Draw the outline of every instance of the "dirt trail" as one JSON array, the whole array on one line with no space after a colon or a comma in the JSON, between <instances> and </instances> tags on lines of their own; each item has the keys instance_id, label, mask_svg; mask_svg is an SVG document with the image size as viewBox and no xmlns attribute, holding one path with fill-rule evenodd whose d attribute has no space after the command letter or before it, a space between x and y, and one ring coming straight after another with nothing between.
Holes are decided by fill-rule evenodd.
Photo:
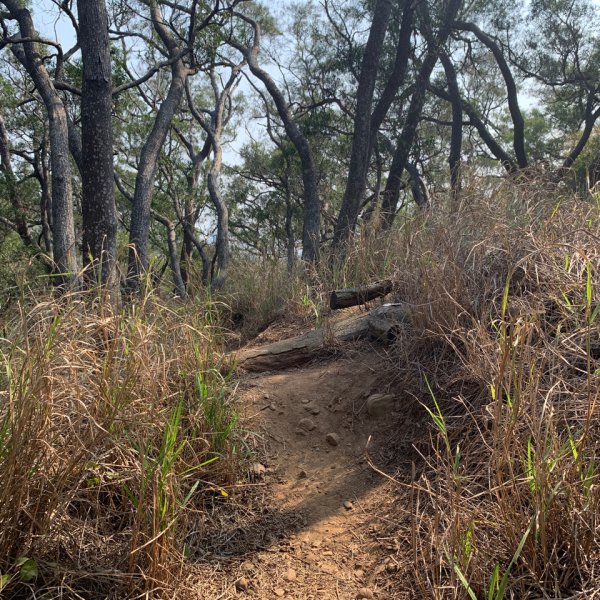
<instances>
[{"instance_id":1,"label":"dirt trail","mask_svg":"<svg viewBox=\"0 0 600 600\"><path fill-rule=\"evenodd\" d=\"M371 394L388 391L382 377L381 355L372 349L351 352L349 356L283 372L248 375L241 380L238 393L244 413L244 426L255 432L260 463L255 484L262 493L258 499L242 500L231 522L223 521L219 536L201 541L206 553L206 566L211 565L213 585L199 592L199 597L224 598L274 598L317 599L392 598L411 597L400 592L397 542L385 536L387 513L393 521L399 517L391 506L398 501L397 489L370 467L365 457L366 444L380 465L386 463L386 451L391 456L388 440L392 426L397 435L397 414L372 419L367 413L366 400ZM395 472L410 472L410 457L406 455L404 465L395 458ZM415 426L406 422L414 436Z\"/></svg>"}]
</instances>

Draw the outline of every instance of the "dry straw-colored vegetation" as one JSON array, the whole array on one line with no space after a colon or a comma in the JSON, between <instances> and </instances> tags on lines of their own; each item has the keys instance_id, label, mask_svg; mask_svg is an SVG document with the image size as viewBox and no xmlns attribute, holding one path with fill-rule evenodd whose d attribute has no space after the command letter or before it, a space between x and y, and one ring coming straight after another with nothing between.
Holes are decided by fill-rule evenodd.
<instances>
[{"instance_id":1,"label":"dry straw-colored vegetation","mask_svg":"<svg viewBox=\"0 0 600 600\"><path fill-rule=\"evenodd\" d=\"M600 379L600 212L593 198L577 198L540 181L503 185L482 199L482 191L466 190L462 207L446 216L438 212L404 233L404 257L397 265L398 295L415 307L414 327L400 343L394 364L398 386L422 404L433 429L432 443L418 446L422 458L417 467L417 480L412 483L409 524L402 533L410 545L411 567L405 572L416 597L499 600L503 598L591 598L600 593L600 552L598 457L600 453L599 403Z\"/></svg>"},{"instance_id":2,"label":"dry straw-colored vegetation","mask_svg":"<svg viewBox=\"0 0 600 600\"><path fill-rule=\"evenodd\" d=\"M170 598L181 580L184 556L194 556L193 535L203 527L203 503L208 495L222 495L233 480L244 448L236 430L237 415L219 362L221 357L216 307L210 304L171 308L149 294L141 303L122 311L113 311L108 303L75 295L54 301L21 303L19 312L7 321L0 344L0 403L0 565L2 597L27 596L28 587L39 597L135 597L141 593Z\"/></svg>"},{"instance_id":3,"label":"dry straw-colored vegetation","mask_svg":"<svg viewBox=\"0 0 600 600\"><path fill-rule=\"evenodd\" d=\"M187 559L197 552L191 532L206 526L205 501L226 491L248 449L236 423L237 418L224 368L221 322L241 330L243 340L275 320L295 315L313 323L326 317L325 292L333 286L360 284L381 277L393 277L396 298L413 306L414 320L382 367L428 423L430 434L417 445L414 482L401 484L397 532L402 585L415 598L497 600L504 598L591 598L600 593L599 501L600 287L600 212L594 198L580 198L540 181L465 188L460 205L403 216L390 237L364 233L342 266L324 260L321 272L287 276L283 264L237 262L220 304L211 299L175 305L150 294L139 303L116 312L106 303L77 295L47 302L20 301L4 319L1 347L0 408L0 570L6 598L35 589L38 597L123 597L181 595Z\"/></svg>"}]
</instances>

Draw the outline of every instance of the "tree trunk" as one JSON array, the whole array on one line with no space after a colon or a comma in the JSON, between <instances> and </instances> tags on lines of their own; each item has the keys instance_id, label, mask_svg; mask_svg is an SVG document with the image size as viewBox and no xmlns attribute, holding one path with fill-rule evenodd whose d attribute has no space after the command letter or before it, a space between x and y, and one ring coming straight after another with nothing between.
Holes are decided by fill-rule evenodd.
<instances>
[{"instance_id":1,"label":"tree trunk","mask_svg":"<svg viewBox=\"0 0 600 600\"><path fill-rule=\"evenodd\" d=\"M38 38L30 13L26 8L21 8L19 0L2 0L12 18L18 22L21 37L30 41L12 45L13 53L29 74L42 99L48 115L52 190L52 214L53 256L58 284L75 283L77 278L77 269L71 179L71 171L69 153L67 115L65 107L50 78L39 50L39 43L33 40Z\"/></svg>"},{"instance_id":2,"label":"tree trunk","mask_svg":"<svg viewBox=\"0 0 600 600\"><path fill-rule=\"evenodd\" d=\"M461 188L461 164L463 113L456 73L453 65L448 55L444 51L440 55L440 59L444 68L449 91L451 99L452 113L452 125L450 149L448 160L450 171L450 180L451 192L453 200L458 200Z\"/></svg>"},{"instance_id":3,"label":"tree trunk","mask_svg":"<svg viewBox=\"0 0 600 600\"><path fill-rule=\"evenodd\" d=\"M174 116L183 96L189 71L181 58L175 58L182 54L177 42L164 23L157 3L153 0L150 5L151 18L154 28L166 47L171 59L175 59L171 67L171 81L167 95L160 107L152 129L142 149L136 178L131 220L129 241L130 245L128 265L128 287L133 291L138 289L140 276L147 270L149 262L148 244L152 198L160 153L171 125Z\"/></svg>"},{"instance_id":4,"label":"tree trunk","mask_svg":"<svg viewBox=\"0 0 600 600\"><path fill-rule=\"evenodd\" d=\"M502 74L506 87L509 110L513 124L513 145L517 162L520 169L526 168L528 164L525 148L525 126L523 117L519 106L517 88L509 66L499 45L489 36L480 29L474 24L461 21L456 21L454 25L458 29L471 32L491 51Z\"/></svg>"},{"instance_id":5,"label":"tree trunk","mask_svg":"<svg viewBox=\"0 0 600 600\"><path fill-rule=\"evenodd\" d=\"M211 282L213 287L217 288L222 286L226 278L229 262L230 253L229 246L229 215L227 206L221 194L220 187L221 150L219 144L218 156L216 155L209 173L207 182L209 193L217 214L217 233L215 249L216 256L215 267L215 271Z\"/></svg>"},{"instance_id":6,"label":"tree trunk","mask_svg":"<svg viewBox=\"0 0 600 600\"><path fill-rule=\"evenodd\" d=\"M181 299L187 299L187 294L186 287L182 277L181 268L177 246L177 240L175 226L173 223L165 219L164 223L167 230L167 240L169 257L169 261L176 293Z\"/></svg>"},{"instance_id":7,"label":"tree trunk","mask_svg":"<svg viewBox=\"0 0 600 600\"><path fill-rule=\"evenodd\" d=\"M31 235L31 231L27 222L27 218L23 208L17 185L17 181L12 166L12 159L9 138L4 119L0 114L0 168L4 174L7 196L13 210L13 223L11 223L11 227L20 237L24 244L39 251L41 250Z\"/></svg>"},{"instance_id":8,"label":"tree trunk","mask_svg":"<svg viewBox=\"0 0 600 600\"><path fill-rule=\"evenodd\" d=\"M393 288L392 280L385 280L357 288L339 289L330 293L330 309L335 310L351 307L366 303L374 299L382 297L390 293Z\"/></svg>"},{"instance_id":9,"label":"tree trunk","mask_svg":"<svg viewBox=\"0 0 600 600\"><path fill-rule=\"evenodd\" d=\"M321 202L318 190L316 171L312 151L308 141L294 121L290 108L282 93L269 74L260 67L258 61L261 34L259 25L247 16L239 13L234 14L254 28L254 40L252 48L247 48L233 40L228 41L232 46L242 53L248 64L251 71L264 85L274 102L287 134L299 155L302 167L302 177L304 189L304 211L302 259L308 262L317 262L319 258L321 213Z\"/></svg>"},{"instance_id":10,"label":"tree trunk","mask_svg":"<svg viewBox=\"0 0 600 600\"><path fill-rule=\"evenodd\" d=\"M311 359L334 344L364 339L369 339L386 343L393 342L399 331L410 319L410 310L406 305L393 304L380 307L372 311L355 316L335 324L333 326L315 330L302 335L276 342L259 348L240 351L233 359L237 365L249 371L258 371L282 369L298 365Z\"/></svg>"},{"instance_id":11,"label":"tree trunk","mask_svg":"<svg viewBox=\"0 0 600 600\"><path fill-rule=\"evenodd\" d=\"M91 277L112 288L116 282L116 255L117 217L114 192L112 113L112 79L108 32L108 19L104 0L78 0L79 34L83 64L83 78L81 108L82 149L81 164L82 190L83 245L84 260L92 267Z\"/></svg>"},{"instance_id":12,"label":"tree trunk","mask_svg":"<svg viewBox=\"0 0 600 600\"><path fill-rule=\"evenodd\" d=\"M391 0L377 0L374 10L374 15L362 62L356 95L356 101L352 146L348 177L340 211L334 231L333 242L334 253L340 250L354 230L358 216L359 210L366 186L369 158L371 146L371 108L382 48L391 14L392 6Z\"/></svg>"},{"instance_id":13,"label":"tree trunk","mask_svg":"<svg viewBox=\"0 0 600 600\"><path fill-rule=\"evenodd\" d=\"M401 178L407 162L417 129L426 97L426 92L432 71L439 57L440 52L450 33L452 25L461 4L461 0L449 0L440 30L436 36L431 33L430 28L432 21L424 2L419 6L422 18L424 35L428 38L428 49L416 79L415 91L412 96L404 126L399 138L393 159L383 197L382 208L382 225L385 230L391 228L395 217L401 186Z\"/></svg>"},{"instance_id":14,"label":"tree trunk","mask_svg":"<svg viewBox=\"0 0 600 600\"><path fill-rule=\"evenodd\" d=\"M293 273L296 260L295 241L293 226L293 207L288 177L286 175L285 182L286 214L285 219L286 245L287 271L290 275ZM287 166L289 167L289 162Z\"/></svg>"}]
</instances>

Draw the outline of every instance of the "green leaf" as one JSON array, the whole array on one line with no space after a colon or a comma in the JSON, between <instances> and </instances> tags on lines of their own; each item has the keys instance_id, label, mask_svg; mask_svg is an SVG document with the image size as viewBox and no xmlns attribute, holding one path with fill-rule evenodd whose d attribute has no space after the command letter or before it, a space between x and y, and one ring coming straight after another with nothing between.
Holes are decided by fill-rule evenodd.
<instances>
[{"instance_id":1,"label":"green leaf","mask_svg":"<svg viewBox=\"0 0 600 600\"><path fill-rule=\"evenodd\" d=\"M453 567L455 572L464 588L468 594L471 600L478 600L476 595L464 575L461 571L457 564L454 564Z\"/></svg>"},{"instance_id":2,"label":"green leaf","mask_svg":"<svg viewBox=\"0 0 600 600\"><path fill-rule=\"evenodd\" d=\"M5 575L0 575L0 591L4 589L12 579L12 576L7 574L3 574Z\"/></svg>"},{"instance_id":3,"label":"green leaf","mask_svg":"<svg viewBox=\"0 0 600 600\"><path fill-rule=\"evenodd\" d=\"M587 261L586 269L587 273L586 284L586 307L590 310L592 303L592 277L591 262Z\"/></svg>"},{"instance_id":4,"label":"green leaf","mask_svg":"<svg viewBox=\"0 0 600 600\"><path fill-rule=\"evenodd\" d=\"M496 595L496 600L503 600L506 590L508 583L508 578L511 570L514 565L518 559L522 551L528 537L532 529L533 521L532 521L525 532L510 563L505 572Z\"/></svg>"},{"instance_id":5,"label":"green leaf","mask_svg":"<svg viewBox=\"0 0 600 600\"><path fill-rule=\"evenodd\" d=\"M17 558L15 564L19 569L19 576L21 581L25 582L29 582L37 578L38 574L38 568L37 564L34 560L29 558L25 556Z\"/></svg>"},{"instance_id":6,"label":"green leaf","mask_svg":"<svg viewBox=\"0 0 600 600\"><path fill-rule=\"evenodd\" d=\"M492 573L492 577L491 577L487 596L487 600L494 600L494 596L497 588L498 582L499 577L500 567L497 562Z\"/></svg>"}]
</instances>

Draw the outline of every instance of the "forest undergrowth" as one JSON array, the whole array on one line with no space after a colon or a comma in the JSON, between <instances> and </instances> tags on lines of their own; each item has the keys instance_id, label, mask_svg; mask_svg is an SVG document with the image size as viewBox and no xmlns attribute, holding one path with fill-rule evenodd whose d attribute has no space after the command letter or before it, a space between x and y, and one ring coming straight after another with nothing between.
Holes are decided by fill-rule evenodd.
<instances>
[{"instance_id":1,"label":"forest undergrowth","mask_svg":"<svg viewBox=\"0 0 600 600\"><path fill-rule=\"evenodd\" d=\"M414 316L381 367L407 401L421 406L430 434L419 446L413 482L399 482L398 523L388 525L398 540L399 577L415 598L498 600L505 598L590 598L600 592L598 456L600 452L598 405L600 389L600 217L597 203L537 181L486 186L481 181L463 190L460 203L399 215L396 229L385 237L365 227L342 266L324 258L320 269L288 276L282 263L238 258L225 289L215 297L184 303L169 298L168 289L156 290L123 308L80 293L54 298L50 291L20 292L0 318L0 585L4 596L70 597L174 597L193 551L187 544L188 533L206 521L205 502L230 495L251 452L250 435L239 426L231 374L224 360L225 348L248 339L275 320L298 319L309 328L328 320L327 290L387 278L394 280L393 300L409 304Z\"/></svg>"}]
</instances>

